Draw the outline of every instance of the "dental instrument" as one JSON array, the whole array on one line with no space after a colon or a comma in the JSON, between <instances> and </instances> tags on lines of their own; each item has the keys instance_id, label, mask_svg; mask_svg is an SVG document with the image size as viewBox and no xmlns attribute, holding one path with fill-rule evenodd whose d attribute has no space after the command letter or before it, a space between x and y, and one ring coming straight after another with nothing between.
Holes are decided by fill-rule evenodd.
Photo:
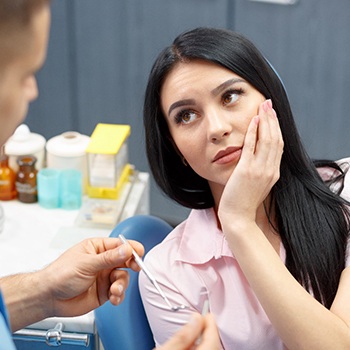
<instances>
[{"instance_id":1,"label":"dental instrument","mask_svg":"<svg viewBox=\"0 0 350 350\"><path fill-rule=\"evenodd\" d=\"M131 248L132 249L132 253L136 262L141 269L143 271L150 281L154 286L165 301L171 310L176 312L176 311L187 308L188 307L182 304L177 306L172 305L160 287L158 283L155 278L145 265L141 258L132 247L130 243L127 240L122 234L118 234L120 235L118 236L124 244L128 244Z\"/></svg>"}]
</instances>

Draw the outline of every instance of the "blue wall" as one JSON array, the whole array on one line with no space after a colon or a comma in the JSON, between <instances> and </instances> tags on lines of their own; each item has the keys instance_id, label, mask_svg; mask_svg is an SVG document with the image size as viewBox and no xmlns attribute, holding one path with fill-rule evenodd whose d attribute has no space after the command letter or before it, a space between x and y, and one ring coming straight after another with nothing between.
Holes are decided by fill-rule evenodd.
<instances>
[{"instance_id":1,"label":"blue wall","mask_svg":"<svg viewBox=\"0 0 350 350\"><path fill-rule=\"evenodd\" d=\"M350 1L346 0L301 0L295 5L287 6L261 3L244 0L101 0L55 0L52 6L52 19L51 38L47 62L38 76L40 98L32 104L27 122L33 131L43 134L47 139L68 130L73 130L90 135L98 122L130 124L132 129L130 140L130 160L139 170L149 171L144 150L142 115L143 96L147 79L152 63L161 49L169 43L182 31L199 26L212 26L233 29L245 34L258 46L278 70L286 85L298 126L307 149L312 157L323 158L341 158L350 154L348 93L350 86L350 45L349 28ZM187 217L188 210L181 208L164 197L152 181L151 206L152 213L162 217L174 224Z\"/></svg>"}]
</instances>

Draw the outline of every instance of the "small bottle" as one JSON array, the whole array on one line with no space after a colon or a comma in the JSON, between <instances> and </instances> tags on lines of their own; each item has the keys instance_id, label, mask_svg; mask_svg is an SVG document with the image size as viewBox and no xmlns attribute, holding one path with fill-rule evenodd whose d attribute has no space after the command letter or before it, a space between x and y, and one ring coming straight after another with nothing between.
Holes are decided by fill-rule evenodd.
<instances>
[{"instance_id":1,"label":"small bottle","mask_svg":"<svg viewBox=\"0 0 350 350\"><path fill-rule=\"evenodd\" d=\"M16 198L16 192L15 181L16 175L12 168L9 165L9 158L6 154L2 153L1 155L0 153L0 200L5 200L3 201L10 200Z\"/></svg>"},{"instance_id":2,"label":"small bottle","mask_svg":"<svg viewBox=\"0 0 350 350\"><path fill-rule=\"evenodd\" d=\"M38 159L34 156L29 155L27 156L22 156L18 157L17 161L19 168L16 179L16 188L18 195L18 200L25 203L30 203L37 202L37 171L35 168L35 164Z\"/></svg>"}]
</instances>

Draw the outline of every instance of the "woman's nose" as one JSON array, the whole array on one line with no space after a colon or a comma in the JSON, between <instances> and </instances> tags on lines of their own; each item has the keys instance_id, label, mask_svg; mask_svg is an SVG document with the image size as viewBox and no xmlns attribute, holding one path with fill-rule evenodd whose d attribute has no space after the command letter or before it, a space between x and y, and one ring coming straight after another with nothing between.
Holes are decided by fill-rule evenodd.
<instances>
[{"instance_id":1,"label":"woman's nose","mask_svg":"<svg viewBox=\"0 0 350 350\"><path fill-rule=\"evenodd\" d=\"M219 141L224 137L228 136L232 131L232 127L228 120L224 117L224 112L221 112L213 111L207 115L208 135L208 140L211 142L215 142Z\"/></svg>"}]
</instances>

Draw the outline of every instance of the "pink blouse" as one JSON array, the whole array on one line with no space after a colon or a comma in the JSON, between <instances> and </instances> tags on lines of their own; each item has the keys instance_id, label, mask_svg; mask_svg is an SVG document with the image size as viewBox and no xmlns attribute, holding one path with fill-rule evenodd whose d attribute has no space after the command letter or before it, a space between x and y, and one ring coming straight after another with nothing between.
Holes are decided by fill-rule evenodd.
<instances>
[{"instance_id":1,"label":"pink blouse","mask_svg":"<svg viewBox=\"0 0 350 350\"><path fill-rule=\"evenodd\" d=\"M145 263L154 274L161 287L173 305L186 304L187 309L175 312L171 311L144 274L140 273L139 281L140 290L147 316L150 322L156 345L160 345L166 341L183 325L189 321L192 311L201 313L205 300L209 299L209 309L215 316L222 344L224 349L267 350L272 350L286 349L245 277L238 263L230 250L222 232L217 227L217 222L213 208L205 210L192 210L187 220L183 222L168 235L163 242L152 249L145 258ZM343 194L350 199L350 180L348 175ZM281 259L285 262L285 250L281 243L280 254ZM349 251L346 266L350 266Z\"/></svg>"}]
</instances>

